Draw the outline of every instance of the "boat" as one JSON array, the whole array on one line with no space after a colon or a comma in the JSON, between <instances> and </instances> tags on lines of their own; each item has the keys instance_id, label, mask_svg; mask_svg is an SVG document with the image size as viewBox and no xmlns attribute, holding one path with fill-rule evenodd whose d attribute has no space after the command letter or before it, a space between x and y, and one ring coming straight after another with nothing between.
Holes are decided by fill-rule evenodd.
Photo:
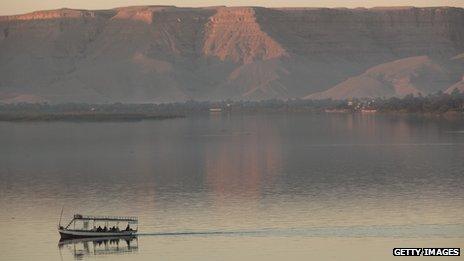
<instances>
[{"instance_id":1,"label":"boat","mask_svg":"<svg viewBox=\"0 0 464 261\"><path fill-rule=\"evenodd\" d=\"M211 108L209 109L210 113L217 113L222 112L222 108Z\"/></svg>"},{"instance_id":2,"label":"boat","mask_svg":"<svg viewBox=\"0 0 464 261\"><path fill-rule=\"evenodd\" d=\"M65 226L61 226L61 216L58 226L58 231L62 239L73 238L105 237L112 237L131 236L136 235L138 228L138 217L106 216L96 216L75 214L69 223ZM126 227L121 230L119 227L121 225Z\"/></svg>"}]
</instances>

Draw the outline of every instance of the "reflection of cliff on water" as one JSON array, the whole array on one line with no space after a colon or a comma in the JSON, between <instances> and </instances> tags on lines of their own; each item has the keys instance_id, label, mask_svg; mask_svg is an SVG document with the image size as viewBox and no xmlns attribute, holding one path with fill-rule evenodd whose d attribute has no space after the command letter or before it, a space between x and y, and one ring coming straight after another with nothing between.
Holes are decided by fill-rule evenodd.
<instances>
[{"instance_id":1,"label":"reflection of cliff on water","mask_svg":"<svg viewBox=\"0 0 464 261\"><path fill-rule=\"evenodd\" d=\"M215 146L208 146L205 150L205 155L206 181L217 196L223 196L227 194L245 194L249 197L259 197L263 187L270 184L265 184L265 182L273 182L274 178L282 167L282 153L280 135L278 128L273 124L272 119L266 118L259 118L243 122L245 124L240 131L226 133L222 136L213 137L215 140L211 143Z\"/></svg>"},{"instance_id":2,"label":"reflection of cliff on water","mask_svg":"<svg viewBox=\"0 0 464 261\"><path fill-rule=\"evenodd\" d=\"M100 238L88 238L72 239L60 240L58 246L60 251L65 248L69 250L72 254L75 259L78 260L83 258L87 256L94 256L115 254L119 254L136 253L138 250L138 240L136 236L132 236L128 237L122 237Z\"/></svg>"}]
</instances>

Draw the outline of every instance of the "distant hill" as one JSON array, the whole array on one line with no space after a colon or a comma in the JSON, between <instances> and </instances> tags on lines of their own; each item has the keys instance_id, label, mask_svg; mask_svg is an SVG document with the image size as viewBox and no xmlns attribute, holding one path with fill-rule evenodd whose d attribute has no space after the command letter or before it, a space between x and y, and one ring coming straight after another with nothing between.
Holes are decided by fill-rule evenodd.
<instances>
[{"instance_id":1,"label":"distant hill","mask_svg":"<svg viewBox=\"0 0 464 261\"><path fill-rule=\"evenodd\" d=\"M42 11L21 15L0 17L0 102L42 101L55 102L158 102L195 100L256 100L273 98L320 97L340 98L350 96L399 96L409 93L427 93L437 90L446 90L461 80L464 73L452 58L464 52L464 9L448 7L418 8L379 8L363 9L228 7L182 8L171 6L135 6L96 11L65 9Z\"/></svg>"},{"instance_id":2,"label":"distant hill","mask_svg":"<svg viewBox=\"0 0 464 261\"><path fill-rule=\"evenodd\" d=\"M461 92L464 92L464 77L463 75L463 80L460 81L450 87L446 90L446 93L451 93L456 89Z\"/></svg>"},{"instance_id":3,"label":"distant hill","mask_svg":"<svg viewBox=\"0 0 464 261\"><path fill-rule=\"evenodd\" d=\"M458 81L464 71L464 62L456 60L436 61L427 56L416 56L393 61L373 67L358 76L352 77L323 92L315 93L305 97L311 99L324 99L328 98L337 99L344 99L354 97L358 98L367 97L390 97L397 96L401 97L410 94L418 95L420 94L424 95L442 90L445 90Z\"/></svg>"}]
</instances>

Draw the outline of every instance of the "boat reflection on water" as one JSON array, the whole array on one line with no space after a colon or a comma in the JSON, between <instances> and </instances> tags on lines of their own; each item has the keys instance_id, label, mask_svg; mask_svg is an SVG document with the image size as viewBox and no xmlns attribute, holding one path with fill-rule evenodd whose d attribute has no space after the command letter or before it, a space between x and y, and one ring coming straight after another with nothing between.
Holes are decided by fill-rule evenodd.
<instances>
[{"instance_id":1,"label":"boat reflection on water","mask_svg":"<svg viewBox=\"0 0 464 261\"><path fill-rule=\"evenodd\" d=\"M77 261L85 257L98 256L104 255L138 253L138 240L137 236L128 236L126 237L110 237L94 238L62 239L59 241L58 246L60 251L65 248L69 250Z\"/></svg>"}]
</instances>

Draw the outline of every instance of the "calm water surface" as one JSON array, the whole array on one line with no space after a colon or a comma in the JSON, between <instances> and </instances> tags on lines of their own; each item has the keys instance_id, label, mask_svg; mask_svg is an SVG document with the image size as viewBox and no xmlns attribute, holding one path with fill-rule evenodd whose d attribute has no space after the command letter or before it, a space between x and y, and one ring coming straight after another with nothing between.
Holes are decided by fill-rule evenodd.
<instances>
[{"instance_id":1,"label":"calm water surface","mask_svg":"<svg viewBox=\"0 0 464 261\"><path fill-rule=\"evenodd\" d=\"M267 114L237 115L209 115L170 120L129 123L0 123L0 260L70 260L74 259L145 260L368 260L394 259L391 254L392 247L464 247L464 120L415 116L368 115ZM140 221L140 237L129 242L78 242L59 247L56 226L63 204L65 220L73 214L136 215Z\"/></svg>"}]
</instances>

